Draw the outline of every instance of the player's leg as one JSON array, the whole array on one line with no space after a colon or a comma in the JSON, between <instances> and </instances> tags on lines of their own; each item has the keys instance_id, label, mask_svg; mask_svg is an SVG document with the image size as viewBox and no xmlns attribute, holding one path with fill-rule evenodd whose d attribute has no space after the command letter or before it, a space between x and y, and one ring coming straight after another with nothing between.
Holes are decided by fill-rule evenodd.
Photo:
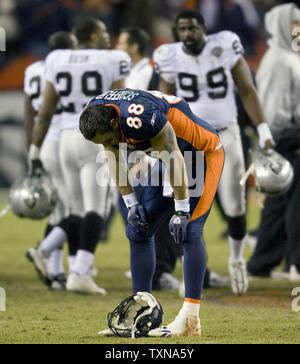
<instances>
[{"instance_id":1,"label":"player's leg","mask_svg":"<svg viewBox=\"0 0 300 364\"><path fill-rule=\"evenodd\" d=\"M173 200L169 198L163 197L163 190L162 186L151 186L151 181L162 175L162 163L157 163L152 169L149 177L147 186L137 186L135 190L140 204L144 207L149 225L148 232L142 232L139 230L128 224L126 230L126 234L130 242L130 257L132 281L133 293L140 291L144 291L151 292L152 286L152 281L156 265L155 246L154 235L163 220L169 213L169 212L173 207Z\"/></svg>"},{"instance_id":2,"label":"player's leg","mask_svg":"<svg viewBox=\"0 0 300 364\"><path fill-rule=\"evenodd\" d=\"M220 202L227 216L228 232L228 237L230 248L230 255L228 264L232 289L234 293L239 294L245 293L248 288L248 280L245 262L243 257L246 238L245 194L245 187L240 185L240 180L245 172L245 167L239 127L237 124L232 124L225 130L220 132L220 138L224 148L226 157L223 172L218 189L218 194Z\"/></svg>"},{"instance_id":3,"label":"player's leg","mask_svg":"<svg viewBox=\"0 0 300 364\"><path fill-rule=\"evenodd\" d=\"M287 235L287 250L288 258L290 265L290 270L289 279L292 281L300 281L300 220L299 213L300 191L300 156L296 154L292 163L294 170L294 180L293 185L287 193L286 198L286 206L285 219Z\"/></svg>"},{"instance_id":4,"label":"player's leg","mask_svg":"<svg viewBox=\"0 0 300 364\"><path fill-rule=\"evenodd\" d=\"M62 248L63 243L67 240L66 230L64 221L66 212L65 190L59 161L58 150L59 142L48 138L44 141L41 153L41 159L46 170L50 174L52 181L58 192L58 200L53 212L49 217L48 224L46 230L45 237L37 249L32 248L27 252L38 271L42 272L42 270L38 268L43 265L46 271L45 282L46 284L51 286L56 277L60 276L60 282L63 282L62 276L64 275ZM61 286L62 290L65 285L56 284L56 287Z\"/></svg>"},{"instance_id":5,"label":"player's leg","mask_svg":"<svg viewBox=\"0 0 300 364\"><path fill-rule=\"evenodd\" d=\"M257 242L254 251L247 264L247 269L251 276L270 276L271 270L281 263L286 253L287 246L286 241L285 214L286 201L284 196L278 196L276 197L267 197L265 200L263 209L261 212L259 228L258 227Z\"/></svg>"},{"instance_id":6,"label":"player's leg","mask_svg":"<svg viewBox=\"0 0 300 364\"><path fill-rule=\"evenodd\" d=\"M161 328L150 331L149 336L201 336L201 331L199 315L200 309L200 301L202 293L206 267L206 252L202 235L205 222L209 214L223 168L224 158L224 154L223 147L205 155L205 167L204 185L201 197L194 197L190 198L191 217L187 230L187 242L183 244L184 256L183 271L184 269L185 296L183 305L174 321L168 325Z\"/></svg>"},{"instance_id":7,"label":"player's leg","mask_svg":"<svg viewBox=\"0 0 300 364\"><path fill-rule=\"evenodd\" d=\"M183 254L182 246L176 244L172 236L169 231L169 222L174 213L173 208L167 217L163 220L160 226L155 235L156 264L156 268L154 273L152 289L164 290L169 291L176 291L179 289L180 283L172 274L174 270L177 261Z\"/></svg>"},{"instance_id":8,"label":"player's leg","mask_svg":"<svg viewBox=\"0 0 300 364\"><path fill-rule=\"evenodd\" d=\"M72 290L88 293L93 293L106 294L105 290L97 286L93 281L90 274L94 259L95 250L100 238L109 204L109 184L108 172L106 164L98 165L96 163L97 156L99 152L99 147L86 141L82 138L78 137L76 141L79 152L80 175L79 176L83 199L84 213L81 226L79 245L74 266L74 278L77 282ZM97 174L99 168L102 168L101 172ZM82 136L78 133L80 137Z\"/></svg>"},{"instance_id":9,"label":"player's leg","mask_svg":"<svg viewBox=\"0 0 300 364\"><path fill-rule=\"evenodd\" d=\"M68 204L67 234L68 238L69 252L68 262L69 264L69 272L73 272L76 258L76 254L79 246L80 236L82 217L84 213L83 201L80 180L80 170L78 165L77 134L77 130L64 130L61 135L59 154L60 159L60 163L67 192L66 193Z\"/></svg>"}]
</instances>

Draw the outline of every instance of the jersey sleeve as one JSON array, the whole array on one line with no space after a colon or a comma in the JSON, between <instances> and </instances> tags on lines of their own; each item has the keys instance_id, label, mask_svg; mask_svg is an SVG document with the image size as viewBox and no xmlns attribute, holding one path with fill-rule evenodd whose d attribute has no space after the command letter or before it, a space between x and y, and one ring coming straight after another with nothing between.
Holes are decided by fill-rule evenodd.
<instances>
[{"instance_id":1,"label":"jersey sleeve","mask_svg":"<svg viewBox=\"0 0 300 364\"><path fill-rule=\"evenodd\" d=\"M162 78L166 81L170 83L175 83L176 75L176 71L175 73L176 67L174 61L176 58L176 50L174 46L176 44L166 44L159 47L155 50L153 54L153 58L155 65L155 71L160 74Z\"/></svg>"},{"instance_id":2,"label":"jersey sleeve","mask_svg":"<svg viewBox=\"0 0 300 364\"><path fill-rule=\"evenodd\" d=\"M124 135L127 138L138 140L149 140L156 136L163 128L167 122L167 118L163 112L158 108L149 108L148 111L145 107L145 111L141 114L136 116L136 112L134 113L128 112L128 116L125 121Z\"/></svg>"},{"instance_id":3,"label":"jersey sleeve","mask_svg":"<svg viewBox=\"0 0 300 364\"><path fill-rule=\"evenodd\" d=\"M230 31L225 31L221 32L222 42L224 42L225 54L224 52L225 62L229 65L230 69L232 69L243 55L244 53L244 49L240 39L238 35L237 34Z\"/></svg>"},{"instance_id":4,"label":"jersey sleeve","mask_svg":"<svg viewBox=\"0 0 300 364\"><path fill-rule=\"evenodd\" d=\"M55 84L55 74L56 76L55 67L55 60L58 55L57 51L53 51L55 52L51 52L47 57L45 63L45 79L53 84Z\"/></svg>"},{"instance_id":5,"label":"jersey sleeve","mask_svg":"<svg viewBox=\"0 0 300 364\"><path fill-rule=\"evenodd\" d=\"M30 96L30 70L31 66L30 66L26 68L24 75L24 93L29 96Z\"/></svg>"},{"instance_id":6,"label":"jersey sleeve","mask_svg":"<svg viewBox=\"0 0 300 364\"><path fill-rule=\"evenodd\" d=\"M110 58L110 66L112 71L113 77L113 82L123 79L128 76L129 73L131 68L131 60L128 54L125 52L117 50L111 50L109 60Z\"/></svg>"}]
</instances>

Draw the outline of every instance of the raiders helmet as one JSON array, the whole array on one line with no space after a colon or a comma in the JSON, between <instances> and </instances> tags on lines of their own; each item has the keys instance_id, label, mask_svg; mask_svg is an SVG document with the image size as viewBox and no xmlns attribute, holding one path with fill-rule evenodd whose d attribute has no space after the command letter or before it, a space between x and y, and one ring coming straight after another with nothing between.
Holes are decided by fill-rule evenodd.
<instances>
[{"instance_id":1,"label":"raiders helmet","mask_svg":"<svg viewBox=\"0 0 300 364\"><path fill-rule=\"evenodd\" d=\"M58 196L56 191L48 174L28 176L24 179L15 183L11 189L9 195L10 207L14 214L18 216L35 220L43 219L52 213L56 204Z\"/></svg>"},{"instance_id":2,"label":"raiders helmet","mask_svg":"<svg viewBox=\"0 0 300 364\"><path fill-rule=\"evenodd\" d=\"M293 182L294 173L293 168L289 161L277 152L273 150L269 150L265 152L261 150L256 150L252 152L252 163L246 173L239 183L244 184L250 174L255 176L256 190L269 196L276 196L286 193L291 186Z\"/></svg>"},{"instance_id":3,"label":"raiders helmet","mask_svg":"<svg viewBox=\"0 0 300 364\"><path fill-rule=\"evenodd\" d=\"M148 336L148 332L153 329L160 327L163 317L163 311L160 304L150 293L144 292L139 292L126 298L108 315L108 326L116 336L137 338L140 337L144 337Z\"/></svg>"}]
</instances>

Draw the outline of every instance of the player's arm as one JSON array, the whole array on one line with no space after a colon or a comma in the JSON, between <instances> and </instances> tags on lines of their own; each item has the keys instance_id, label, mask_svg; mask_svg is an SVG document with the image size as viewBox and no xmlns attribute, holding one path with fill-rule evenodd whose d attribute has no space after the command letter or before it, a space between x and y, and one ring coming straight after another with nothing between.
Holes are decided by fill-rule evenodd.
<instances>
[{"instance_id":1,"label":"player's arm","mask_svg":"<svg viewBox=\"0 0 300 364\"><path fill-rule=\"evenodd\" d=\"M54 88L53 84L48 81L45 88L43 95L43 102L38 113L37 121L34 127L33 133L32 144L40 148L48 131L51 120L55 112L57 104L59 98Z\"/></svg>"},{"instance_id":2,"label":"player's arm","mask_svg":"<svg viewBox=\"0 0 300 364\"><path fill-rule=\"evenodd\" d=\"M112 85L111 89L125 89L125 80L123 79L119 79L121 80L114 81Z\"/></svg>"},{"instance_id":3,"label":"player's arm","mask_svg":"<svg viewBox=\"0 0 300 364\"><path fill-rule=\"evenodd\" d=\"M33 108L30 96L26 94L25 95L24 111L25 115L25 127L26 141L27 147L28 149L32 141L32 137L36 112Z\"/></svg>"},{"instance_id":4,"label":"player's arm","mask_svg":"<svg viewBox=\"0 0 300 364\"><path fill-rule=\"evenodd\" d=\"M186 168L184 159L182 154L177 144L177 139L173 128L169 122L167 122L163 129L153 138L151 140L151 144L154 150L159 152L159 157L164 163L167 169L168 174L170 179L170 183L174 191L174 196L175 200L183 200L189 198L188 182Z\"/></svg>"},{"instance_id":5,"label":"player's arm","mask_svg":"<svg viewBox=\"0 0 300 364\"><path fill-rule=\"evenodd\" d=\"M160 151L160 159L165 163L170 180L170 183L174 191L175 213L171 219L169 225L170 232L173 236L176 243L179 244L183 244L187 242L187 228L190 217L190 211L189 196L188 183L185 162L181 152L177 144L177 139L174 131L170 123L168 121L163 129L155 137L151 139L151 143L154 150Z\"/></svg>"},{"instance_id":6,"label":"player's arm","mask_svg":"<svg viewBox=\"0 0 300 364\"><path fill-rule=\"evenodd\" d=\"M130 183L129 178L128 167L127 162L122 154L121 150L117 149L113 147L105 147L107 163L110 171L110 173L113 178L114 179L118 189L122 196L127 195L134 193L134 190Z\"/></svg>"},{"instance_id":7,"label":"player's arm","mask_svg":"<svg viewBox=\"0 0 300 364\"><path fill-rule=\"evenodd\" d=\"M232 70L232 74L239 94L241 98L246 111L254 124L256 125L259 136L260 146L265 149L273 148L275 144L273 139L264 114L263 108L256 89L254 84L252 78L251 72L247 63L244 57L240 57L240 58L235 66Z\"/></svg>"},{"instance_id":8,"label":"player's arm","mask_svg":"<svg viewBox=\"0 0 300 364\"><path fill-rule=\"evenodd\" d=\"M122 154L121 150L111 147L105 147L107 163L109 168L110 173L113 178L114 179L118 189L122 196L125 204L129 211L127 219L129 225L133 226L135 230L140 232L142 234L146 233L148 226L148 224L146 212L143 206L139 204L139 202L133 188L130 183L127 162Z\"/></svg>"},{"instance_id":9,"label":"player's arm","mask_svg":"<svg viewBox=\"0 0 300 364\"><path fill-rule=\"evenodd\" d=\"M160 75L159 82L159 91L167 94L174 95L176 94L176 88L175 84L168 82L161 76Z\"/></svg>"},{"instance_id":10,"label":"player's arm","mask_svg":"<svg viewBox=\"0 0 300 364\"><path fill-rule=\"evenodd\" d=\"M47 82L43 95L43 102L38 113L37 121L34 126L32 138L32 142L29 149L29 158L31 162L31 173L33 174L40 169L44 170L39 156L40 154L40 149L49 128L50 123L53 116L55 112L57 103L59 98L56 92L52 83Z\"/></svg>"}]
</instances>

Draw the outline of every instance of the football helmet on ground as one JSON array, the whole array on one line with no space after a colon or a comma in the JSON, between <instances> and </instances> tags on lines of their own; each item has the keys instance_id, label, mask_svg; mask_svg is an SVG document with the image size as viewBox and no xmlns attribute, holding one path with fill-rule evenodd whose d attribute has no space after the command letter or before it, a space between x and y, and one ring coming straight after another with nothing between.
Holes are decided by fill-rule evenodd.
<instances>
[{"instance_id":1,"label":"football helmet on ground","mask_svg":"<svg viewBox=\"0 0 300 364\"><path fill-rule=\"evenodd\" d=\"M134 295L132 295L124 299L112 312L107 315L109 330L103 330L108 331L116 336L137 338L148 336L149 331L160 326L163 318L163 311L160 304L150 293L144 292L139 292Z\"/></svg>"}]
</instances>

